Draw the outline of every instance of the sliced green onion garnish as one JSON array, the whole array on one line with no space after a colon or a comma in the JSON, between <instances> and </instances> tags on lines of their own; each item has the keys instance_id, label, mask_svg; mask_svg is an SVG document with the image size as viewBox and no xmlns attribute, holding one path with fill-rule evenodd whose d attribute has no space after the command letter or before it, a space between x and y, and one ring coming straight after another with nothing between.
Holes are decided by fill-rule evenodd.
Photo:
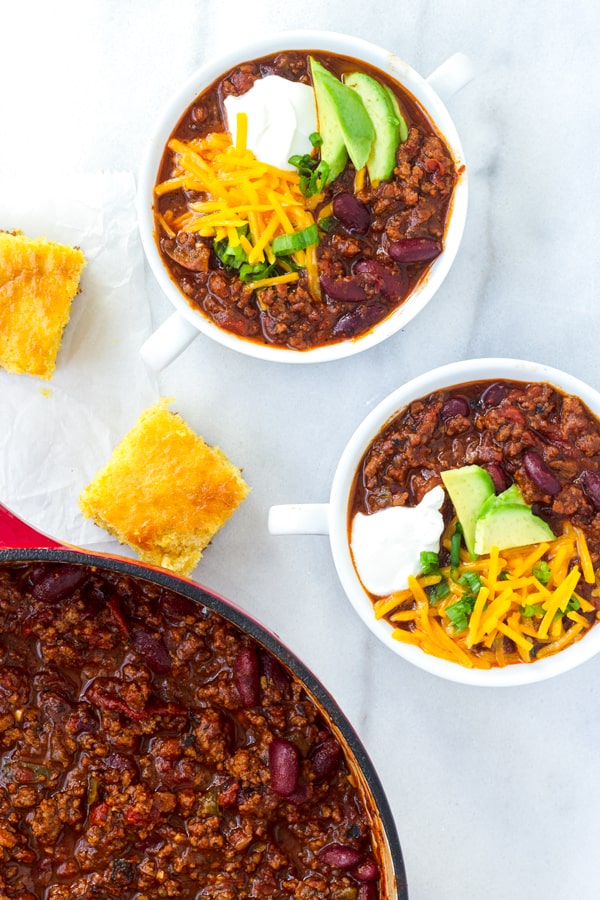
<instances>
[{"instance_id":1,"label":"sliced green onion garnish","mask_svg":"<svg viewBox=\"0 0 600 900\"><path fill-rule=\"evenodd\" d=\"M421 551L420 556L420 560L421 572L426 575L436 574L439 570L439 557L437 553L433 551Z\"/></svg>"},{"instance_id":2,"label":"sliced green onion garnish","mask_svg":"<svg viewBox=\"0 0 600 900\"><path fill-rule=\"evenodd\" d=\"M319 239L318 229L315 223L295 233L279 235L272 240L272 247L273 253L277 256L285 256L306 248L317 243Z\"/></svg>"},{"instance_id":3,"label":"sliced green onion garnish","mask_svg":"<svg viewBox=\"0 0 600 900\"><path fill-rule=\"evenodd\" d=\"M548 563L542 560L532 566L532 573L540 583L546 585L549 581L552 573Z\"/></svg>"},{"instance_id":4,"label":"sliced green onion garnish","mask_svg":"<svg viewBox=\"0 0 600 900\"><path fill-rule=\"evenodd\" d=\"M452 567L458 567L460 562L460 550L462 538L462 529L458 523L457 523L455 531L451 538L450 563Z\"/></svg>"},{"instance_id":5,"label":"sliced green onion garnish","mask_svg":"<svg viewBox=\"0 0 600 900\"><path fill-rule=\"evenodd\" d=\"M434 606L439 602L447 597L450 593L450 587L448 583L444 578L439 583L427 589L430 605Z\"/></svg>"}]
</instances>

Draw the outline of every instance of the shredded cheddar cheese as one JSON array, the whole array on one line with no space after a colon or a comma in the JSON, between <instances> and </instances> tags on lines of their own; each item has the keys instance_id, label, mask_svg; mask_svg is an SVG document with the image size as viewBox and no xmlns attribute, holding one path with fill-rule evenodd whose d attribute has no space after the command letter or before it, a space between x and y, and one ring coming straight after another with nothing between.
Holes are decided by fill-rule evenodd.
<instances>
[{"instance_id":1,"label":"shredded cheddar cheese","mask_svg":"<svg viewBox=\"0 0 600 900\"><path fill-rule=\"evenodd\" d=\"M187 203L188 211L171 222L159 215L157 220L168 236L173 237L179 229L195 233L202 237L212 237L217 241L227 238L231 247L242 247L250 265L266 262L272 264L277 259L272 247L273 239L283 234L293 234L313 225L315 218L300 188L300 178L297 172L280 169L258 160L246 145L248 126L246 113L238 113L235 146L228 133L212 133L201 139L194 139L187 142L172 138L167 146L175 155L172 176L155 186L156 197L181 189L198 192L204 199ZM321 299L315 245L292 254L293 263L306 271L309 291L315 299ZM298 280L298 272L286 272L248 282L253 289ZM311 197L311 208L321 198Z\"/></svg>"},{"instance_id":2,"label":"shredded cheddar cheese","mask_svg":"<svg viewBox=\"0 0 600 900\"><path fill-rule=\"evenodd\" d=\"M598 596L600 570L595 573L583 531L567 524L562 535L551 541L528 547L500 551L494 546L489 554L474 561L463 551L458 568L442 567L438 573L409 577L407 589L377 599L374 603L375 618L386 618L394 626L393 639L419 647L426 652L471 668L491 668L521 662L526 664L558 652L582 637L600 617L594 606L577 588L593 584L592 597ZM443 537L443 545L449 546L451 526Z\"/></svg>"}]
</instances>

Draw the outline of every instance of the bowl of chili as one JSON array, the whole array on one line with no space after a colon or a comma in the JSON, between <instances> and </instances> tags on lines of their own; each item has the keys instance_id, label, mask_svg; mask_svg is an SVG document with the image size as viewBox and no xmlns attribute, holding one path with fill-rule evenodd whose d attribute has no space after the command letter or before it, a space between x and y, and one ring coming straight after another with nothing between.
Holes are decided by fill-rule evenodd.
<instances>
[{"instance_id":1,"label":"bowl of chili","mask_svg":"<svg viewBox=\"0 0 600 900\"><path fill-rule=\"evenodd\" d=\"M373 346L397 332L422 310L443 283L459 248L467 211L467 173L460 140L444 101L472 77L469 60L457 53L425 79L394 54L351 35L299 30L268 36L212 60L192 75L176 93L159 118L145 150L139 174L137 207L141 239L151 270L176 311L141 348L144 359L155 370L169 364L200 332L227 347L265 360L305 363L338 359ZM349 85L356 74L386 105L384 117L393 122L392 136L381 137L381 111L368 114L366 144L353 146L356 122L325 124L324 101L315 104L314 68L319 67L334 92L346 92L338 106L344 111L348 93L356 105L358 93ZM327 128L342 143L337 145L336 169L321 133ZM376 148L385 149L387 170L372 160ZM372 99L358 98L361 118Z\"/></svg>"},{"instance_id":2,"label":"bowl of chili","mask_svg":"<svg viewBox=\"0 0 600 900\"><path fill-rule=\"evenodd\" d=\"M376 636L401 657L431 673L463 684L508 686L537 682L571 669L600 652L600 569L600 393L573 376L542 364L512 359L477 359L450 364L423 374L397 389L377 405L352 435L337 466L328 503L272 507L268 518L271 533L328 533L335 566L351 605ZM478 496L474 517L468 516L451 490L448 472L468 480L467 507ZM466 547L469 523L477 525L476 553Z\"/></svg>"},{"instance_id":3,"label":"bowl of chili","mask_svg":"<svg viewBox=\"0 0 600 900\"><path fill-rule=\"evenodd\" d=\"M234 605L191 581L130 560L83 552L36 532L0 505L0 615L4 623L0 675L2 841L0 845L0 889L4 897L22 900L155 895L229 897L325 894L361 900L408 897L402 857L393 817L377 775L357 735L327 690L272 634Z\"/></svg>"}]
</instances>

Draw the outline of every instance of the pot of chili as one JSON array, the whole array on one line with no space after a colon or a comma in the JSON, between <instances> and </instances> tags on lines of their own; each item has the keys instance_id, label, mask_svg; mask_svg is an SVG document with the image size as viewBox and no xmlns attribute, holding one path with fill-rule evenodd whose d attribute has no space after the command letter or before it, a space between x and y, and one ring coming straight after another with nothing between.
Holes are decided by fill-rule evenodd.
<instances>
[{"instance_id":1,"label":"pot of chili","mask_svg":"<svg viewBox=\"0 0 600 900\"><path fill-rule=\"evenodd\" d=\"M371 347L403 328L426 304L441 285L458 250L467 212L467 176L460 140L443 101L473 77L467 60L458 53L425 79L394 54L355 37L316 31L298 31L264 37L201 67L176 94L160 118L146 149L139 176L138 215L142 242L153 273L177 311L145 344L142 354L152 368L163 368L192 341L199 331L229 348L263 359L299 363L337 359Z\"/></svg>"},{"instance_id":2,"label":"pot of chili","mask_svg":"<svg viewBox=\"0 0 600 900\"><path fill-rule=\"evenodd\" d=\"M331 696L303 664L267 630L229 602L193 582L130 560L84 552L43 536L0 506L0 747L0 894L21 900L90 900L94 897L149 898L329 897L333 900L404 900L408 897L402 855L392 815L379 780L358 737Z\"/></svg>"},{"instance_id":3,"label":"pot of chili","mask_svg":"<svg viewBox=\"0 0 600 900\"><path fill-rule=\"evenodd\" d=\"M461 683L484 686L506 686L537 682L574 668L600 652L600 517L600 393L575 377L542 364L512 359L478 359L454 363L425 373L397 389L372 410L349 440L335 472L329 503L272 507L268 523L272 533L328 533L336 569L351 603L368 627L394 652L428 672Z\"/></svg>"}]
</instances>

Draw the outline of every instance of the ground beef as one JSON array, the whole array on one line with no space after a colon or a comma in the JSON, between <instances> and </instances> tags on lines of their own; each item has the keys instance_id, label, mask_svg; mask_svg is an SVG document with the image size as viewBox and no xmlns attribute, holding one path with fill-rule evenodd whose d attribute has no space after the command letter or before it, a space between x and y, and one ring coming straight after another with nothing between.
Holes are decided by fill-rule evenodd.
<instances>
[{"instance_id":1,"label":"ground beef","mask_svg":"<svg viewBox=\"0 0 600 900\"><path fill-rule=\"evenodd\" d=\"M411 403L392 420L373 441L362 461L354 483L350 519L359 511L367 514L389 506L417 504L432 487L441 483L440 471L475 464L487 469L499 491L516 482L525 500L550 526L556 535L561 534L566 520L584 531L594 566L600 566L600 423L579 398L562 393L549 384L504 381L467 383L440 390ZM525 459L533 453L538 472L526 467ZM454 512L448 499L443 510L447 523ZM580 590L589 595L593 585L582 584ZM598 598L589 596L595 606L600 606Z\"/></svg>"},{"instance_id":2,"label":"ground beef","mask_svg":"<svg viewBox=\"0 0 600 900\"><path fill-rule=\"evenodd\" d=\"M321 897L333 900L376 900L380 895L377 853L365 802L349 778L349 769L340 745L302 685L268 653L220 615L190 600L144 581L95 568L55 563L0 565L0 896L9 900L83 900L179 898ZM283 744L299 763L296 781L284 795L275 780L272 742ZM323 848L339 844L355 852L360 864L339 868L319 856ZM375 872L375 879L363 879L364 868Z\"/></svg>"},{"instance_id":3,"label":"ground beef","mask_svg":"<svg viewBox=\"0 0 600 900\"><path fill-rule=\"evenodd\" d=\"M398 147L395 169L390 180L373 187L369 183L356 195L368 212L370 223L367 233L356 234L333 215L324 216L317 252L322 294L320 300L310 294L306 273L301 271L298 282L253 290L239 280L237 271L225 268L215 253L209 252L214 242L181 229L175 238L165 235L159 218L156 226L164 261L189 302L225 330L254 341L301 351L355 337L364 333L402 304L431 266L431 261L402 264L394 261L388 253L389 243L413 237L437 242L442 249L449 206L458 174L449 149L415 99L381 72L361 63L359 67L390 86L396 96L409 127L408 139ZM308 55L300 52L287 52L236 66L196 99L180 120L172 136L187 141L225 130L221 109L224 97L246 93L257 78L273 74L296 81L310 82ZM188 205L198 199L197 192L180 189L158 198L157 214L172 221L188 211ZM338 178L328 185L314 211L317 218L339 193L354 192L355 170L350 162ZM361 302L351 301L334 296L325 286L327 277L344 278L357 283L365 295ZM320 61L339 76L356 70L357 61L330 53ZM393 291L371 272L360 271L360 261L376 261L395 285ZM175 154L166 150L157 181L164 181L174 173Z\"/></svg>"}]
</instances>

